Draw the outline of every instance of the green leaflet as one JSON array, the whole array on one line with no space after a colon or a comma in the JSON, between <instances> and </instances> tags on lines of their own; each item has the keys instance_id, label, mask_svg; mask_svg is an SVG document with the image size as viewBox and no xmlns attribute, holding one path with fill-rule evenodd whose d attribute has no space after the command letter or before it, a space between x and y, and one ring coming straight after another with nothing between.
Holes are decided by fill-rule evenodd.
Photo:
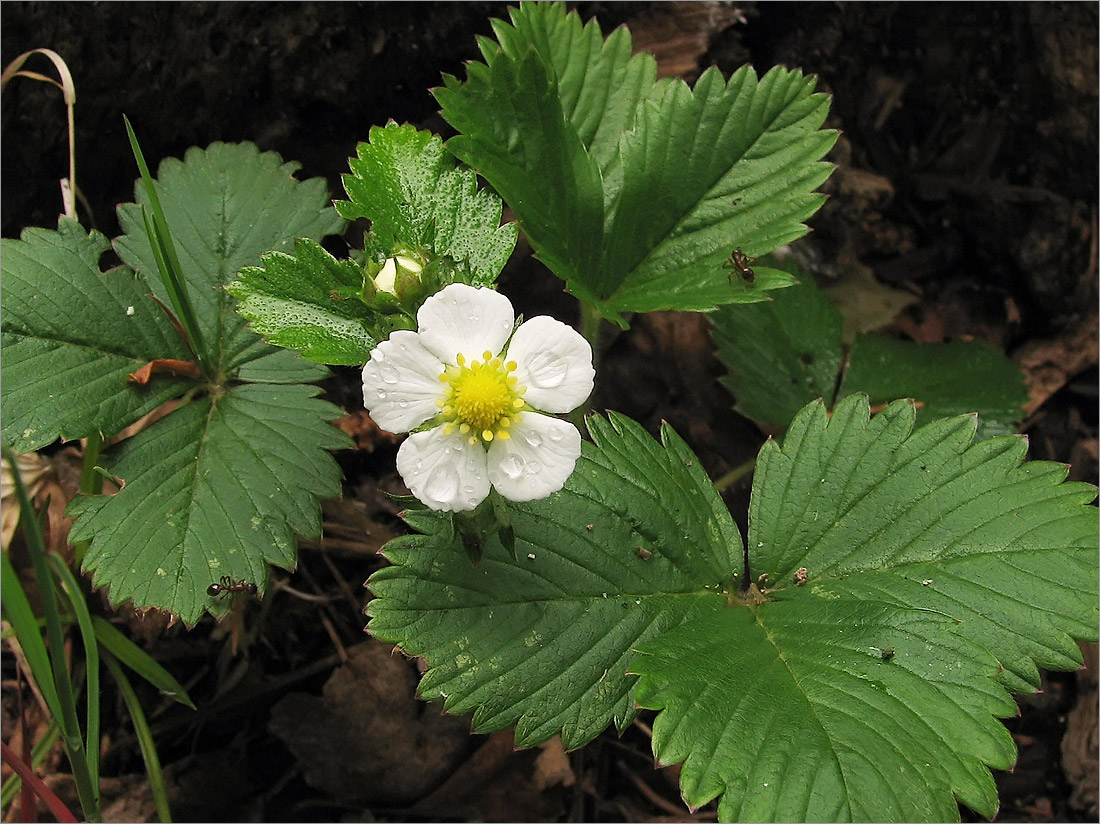
<instances>
[{"instance_id":1,"label":"green leaflet","mask_svg":"<svg viewBox=\"0 0 1100 824\"><path fill-rule=\"evenodd\" d=\"M347 445L345 436L327 422L340 414L336 407L314 399L315 387L244 384L216 397L190 403L124 443L107 468L127 483L115 496L77 497L68 511L76 517L71 540L92 540L83 565L94 573L92 584L109 588L112 602L133 601L136 606L156 606L172 610L186 625L194 624L206 610L223 611L226 606L208 596L205 589L223 576L256 583L262 591L267 581L266 563L292 569L296 561L295 533L312 537L320 534L319 497L333 497L340 493L339 472L327 450Z\"/></svg>"},{"instance_id":2,"label":"green leaflet","mask_svg":"<svg viewBox=\"0 0 1100 824\"><path fill-rule=\"evenodd\" d=\"M513 25L495 24L500 46L481 40L485 63L469 63L465 83L448 76L436 94L445 117L460 133L446 147L485 177L509 205L540 258L581 299L596 305L608 318L621 321L622 312L668 309L708 310L721 303L758 301L765 290L787 285L791 280L771 271L751 286L731 276L724 262L734 248L759 256L806 233L804 222L823 201L811 191L827 177L832 167L819 161L836 139L835 132L819 130L828 108L827 97L813 93L813 80L777 67L761 79L747 66L725 82L717 70L706 71L692 91L679 80L654 82L651 57L629 57L629 36L621 29L599 46L600 33L594 22L582 28L577 17L556 3L525 3L511 15Z\"/></svg>"},{"instance_id":3,"label":"green leaflet","mask_svg":"<svg viewBox=\"0 0 1100 824\"><path fill-rule=\"evenodd\" d=\"M803 405L821 397L828 403L862 392L877 406L905 396L919 401L918 424L960 413L978 413L978 438L1014 432L1027 397L1021 372L1012 360L984 341L957 341L940 344L920 344L867 333L858 336L844 362L841 315L809 275L794 268L799 284L770 295L769 301L748 306L724 306L709 316L718 357L731 372L720 381L737 399L736 410L767 427L786 428Z\"/></svg>"},{"instance_id":4,"label":"green leaflet","mask_svg":"<svg viewBox=\"0 0 1100 824\"><path fill-rule=\"evenodd\" d=\"M20 240L3 239L0 289L3 311L2 340L2 416L4 440L19 451L31 451L61 438L81 438L97 432L112 435L185 389L187 381L165 375L143 387L127 380L127 376L155 357L189 360L190 354L157 305L147 297L148 285L123 268L102 274L98 261L110 244L99 232L86 233L75 221L62 218L58 230L27 229Z\"/></svg>"},{"instance_id":5,"label":"green leaflet","mask_svg":"<svg viewBox=\"0 0 1100 824\"><path fill-rule=\"evenodd\" d=\"M809 569L810 588L823 597L841 593L943 612L961 621L960 632L994 652L1003 667L1002 682L1014 692L1031 692L1040 685L1036 665L1052 669L1075 668L1081 661L1075 639L1095 639L1097 602L1097 515L1088 505L1097 495L1094 486L1065 482L1066 466L1047 462L1024 462L1026 439L1005 435L974 443L975 419L969 415L936 421L913 432L913 405L898 401L868 422L866 396L851 396L840 403L827 424L821 404L810 405L791 425L781 446L766 443L758 460L750 509L750 545L755 553L754 564L780 587L799 566Z\"/></svg>"},{"instance_id":6,"label":"green leaflet","mask_svg":"<svg viewBox=\"0 0 1100 824\"><path fill-rule=\"evenodd\" d=\"M251 322L251 328L272 344L299 350L303 358L332 365L361 365L369 359L370 351L377 342L367 329L368 308L361 301L342 297L339 290L363 290L364 270L354 260L337 260L315 241L300 239L295 241L295 255L273 252L263 255L263 267L246 267L239 272L236 281L226 286L228 293L241 300L236 310Z\"/></svg>"},{"instance_id":7,"label":"green leaflet","mask_svg":"<svg viewBox=\"0 0 1100 824\"><path fill-rule=\"evenodd\" d=\"M690 617L710 613L726 603L721 588L740 564L740 538L726 510L686 446L667 428L660 445L629 419L613 414L609 419L589 418L594 444L588 444L566 489L546 500L510 506L515 548L514 559L495 538L487 543L480 563L473 566L442 515L427 513L407 516L411 525L426 534L397 539L386 546L386 557L394 564L372 575L369 585L375 597L368 605L371 634L427 659L430 666L418 690L425 699L444 699L448 713L474 712L474 729L488 732L514 725L519 746L532 746L560 733L567 748L582 746L613 721L621 730L635 715L632 677L626 671L633 647Z\"/></svg>"},{"instance_id":8,"label":"green leaflet","mask_svg":"<svg viewBox=\"0 0 1100 824\"><path fill-rule=\"evenodd\" d=\"M1015 748L1010 735L994 716L1014 715L1017 707L1005 690L996 686L997 661L984 649L953 632L955 622L949 616L856 599L828 600L811 596L760 604L756 609L730 608L683 626L643 646L631 669L643 676L636 695L641 706L662 710L653 725L653 750L662 763L682 762L681 787L686 803L696 807L720 795L719 818L724 821L958 821L959 813L953 792L982 814L992 817L997 807L996 787L985 763L1006 769L1014 762Z\"/></svg>"}]
</instances>

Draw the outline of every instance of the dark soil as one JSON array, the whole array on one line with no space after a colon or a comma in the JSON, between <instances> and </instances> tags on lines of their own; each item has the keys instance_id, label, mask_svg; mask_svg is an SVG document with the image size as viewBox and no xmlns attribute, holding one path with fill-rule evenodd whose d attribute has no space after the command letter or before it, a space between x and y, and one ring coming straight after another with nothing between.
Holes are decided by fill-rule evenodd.
<instances>
[{"instance_id":1,"label":"dark soil","mask_svg":"<svg viewBox=\"0 0 1100 824\"><path fill-rule=\"evenodd\" d=\"M834 99L829 125L841 129L827 205L810 221L814 232L796 245L826 285L864 273L908 298L907 307L880 320L889 331L927 342L974 335L1004 348L1027 373L1032 399L1024 425L1034 458L1071 463L1071 478L1097 481L1097 372L1098 10L1092 3L821 3L579 3L582 17L597 16L605 32L625 21L639 46L658 53L663 72L692 80L711 63L728 72L749 61L761 72L779 63L814 73ZM376 550L403 527L383 491L401 491L392 463L395 446L364 420L356 370L338 370L325 389L350 415L342 424L361 446L338 456L346 477L344 500L325 504L325 539L303 544L296 573L277 571L264 604L247 604L218 626L206 621L191 631L122 612L127 628L186 685L200 710L183 710L146 691L177 820L509 820L628 821L687 820L671 770L654 771L644 722L567 755L552 746L515 754L509 734L470 736L468 718L451 719L413 698L417 664L392 655L364 635L365 578L385 563ZM118 232L114 204L132 199L135 173L121 118L128 114L150 159L181 155L191 145L248 140L302 164L301 177L324 176L337 198L340 175L370 127L392 119L447 133L428 90L478 56L474 36L492 34L488 19L507 15L503 3L3 3L2 63L31 48L49 47L66 59L77 84L77 170L84 222L112 236ZM657 313L638 319L608 347L595 406L623 411L655 432L663 418L687 439L714 478L754 456L766 435L730 410L702 316ZM999 774L1003 821L1097 820L1096 652L1087 648L1091 671L1045 675L1043 693L1020 699L1021 717L1007 721L1021 752L1015 772ZM61 207L57 180L68 173L64 109L56 88L18 78L2 94L2 231L11 238L28 226L54 226ZM152 820L143 764L122 706L113 697L105 708L105 803L109 820ZM519 254L500 283L521 312L549 313L568 320L575 309L557 281ZM744 527L747 487L726 492L731 509ZM57 758L50 779L78 808ZM13 689L4 681L5 722L11 719ZM15 670L5 649L4 679ZM44 58L27 67L49 72Z\"/></svg>"}]
</instances>

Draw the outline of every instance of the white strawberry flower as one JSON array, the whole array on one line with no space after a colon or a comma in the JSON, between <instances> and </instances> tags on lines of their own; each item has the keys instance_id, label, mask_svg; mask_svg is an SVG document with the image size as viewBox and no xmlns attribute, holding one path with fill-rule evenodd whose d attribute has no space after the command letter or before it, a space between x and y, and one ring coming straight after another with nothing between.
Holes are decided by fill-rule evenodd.
<instances>
[{"instance_id":1,"label":"white strawberry flower","mask_svg":"<svg viewBox=\"0 0 1100 824\"><path fill-rule=\"evenodd\" d=\"M544 413L567 413L579 406L593 390L592 348L580 333L551 317L539 316L526 321L513 333L515 314L509 299L494 290L455 283L427 299L417 313L418 331L398 331L376 346L363 370L364 402L377 426L392 432L411 432L398 451L397 468L412 493L430 508L443 511L472 511L489 495L491 487L513 502L542 499L563 488L581 452L581 436L574 425Z\"/></svg>"}]
</instances>

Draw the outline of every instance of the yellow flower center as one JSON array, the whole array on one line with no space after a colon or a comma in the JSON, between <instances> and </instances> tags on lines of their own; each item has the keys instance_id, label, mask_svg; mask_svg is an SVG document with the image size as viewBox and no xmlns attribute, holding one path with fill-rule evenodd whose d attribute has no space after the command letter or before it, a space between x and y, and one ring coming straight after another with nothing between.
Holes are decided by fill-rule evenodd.
<instances>
[{"instance_id":1,"label":"yellow flower center","mask_svg":"<svg viewBox=\"0 0 1100 824\"><path fill-rule=\"evenodd\" d=\"M523 395L527 387L517 385L517 378L511 374L518 367L514 361L505 362L486 350L481 361L475 360L467 365L461 353L457 358L457 366L449 366L438 377L447 386L438 402L444 419L444 432L449 435L457 428L461 434L467 436L472 446L480 440L487 443L496 438L507 439L514 415L524 407Z\"/></svg>"}]
</instances>

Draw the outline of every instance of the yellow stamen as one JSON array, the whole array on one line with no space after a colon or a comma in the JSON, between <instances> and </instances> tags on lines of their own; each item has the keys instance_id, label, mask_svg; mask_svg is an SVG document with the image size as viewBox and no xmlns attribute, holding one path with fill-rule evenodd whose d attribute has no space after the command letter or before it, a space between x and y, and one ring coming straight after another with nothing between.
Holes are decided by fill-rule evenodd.
<instances>
[{"instance_id":1,"label":"yellow stamen","mask_svg":"<svg viewBox=\"0 0 1100 824\"><path fill-rule=\"evenodd\" d=\"M461 354L455 356L456 366L448 366L439 378L446 384L443 396L437 401L442 417L451 430L444 430L445 435L456 429L473 444L479 441L488 444L495 438L507 438L505 429L512 425L515 413L525 407L523 396L527 387L518 385L518 379L512 374L518 367L515 361L507 362L486 349L481 359L467 363Z\"/></svg>"}]
</instances>

